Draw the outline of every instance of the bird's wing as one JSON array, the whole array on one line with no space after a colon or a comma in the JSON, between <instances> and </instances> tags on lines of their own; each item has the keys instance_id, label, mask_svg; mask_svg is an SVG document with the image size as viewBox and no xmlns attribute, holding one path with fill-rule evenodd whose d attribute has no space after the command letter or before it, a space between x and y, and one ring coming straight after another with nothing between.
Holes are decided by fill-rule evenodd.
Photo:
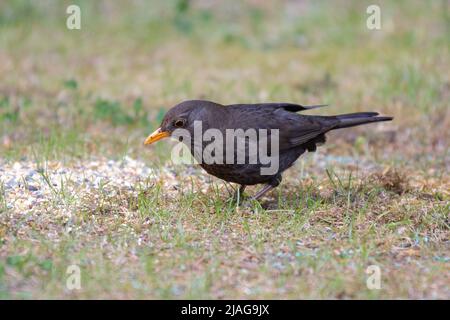
<instances>
[{"instance_id":1,"label":"bird's wing","mask_svg":"<svg viewBox=\"0 0 450 320\"><path fill-rule=\"evenodd\" d=\"M305 106L297 104L287 103L258 103L254 104L238 104L228 105L228 107L248 107L253 108L251 107L265 108L270 110L277 109L283 109L287 111L294 112L309 110L313 109L327 106L326 104L320 105L315 105Z\"/></svg>"},{"instance_id":2,"label":"bird's wing","mask_svg":"<svg viewBox=\"0 0 450 320\"><path fill-rule=\"evenodd\" d=\"M337 125L338 121L330 117L312 116L306 116L296 115L292 118L286 116L287 112L283 112L286 114L276 118L272 126L279 126L279 146L280 150L284 150L300 146L327 132Z\"/></svg>"},{"instance_id":3,"label":"bird's wing","mask_svg":"<svg viewBox=\"0 0 450 320\"><path fill-rule=\"evenodd\" d=\"M279 143L279 150L285 150L300 146L310 141L335 127L340 121L334 117L321 116L303 115L292 112L281 107L274 107L273 105L282 105L280 104L263 104L273 106L264 108L257 105L233 105L234 110L228 114L231 116L223 124L224 128L238 128L246 130L251 128L258 129L278 129ZM274 131L269 131L269 136Z\"/></svg>"}]
</instances>

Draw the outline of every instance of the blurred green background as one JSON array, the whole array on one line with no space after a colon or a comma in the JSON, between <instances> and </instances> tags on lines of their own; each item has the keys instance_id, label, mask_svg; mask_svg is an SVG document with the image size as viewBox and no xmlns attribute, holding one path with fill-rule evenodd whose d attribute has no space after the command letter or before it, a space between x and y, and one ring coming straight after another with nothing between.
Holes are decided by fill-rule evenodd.
<instances>
[{"instance_id":1,"label":"blurred green background","mask_svg":"<svg viewBox=\"0 0 450 320\"><path fill-rule=\"evenodd\" d=\"M166 109L185 99L208 99L223 103L270 101L286 101L306 104L330 103L329 113L365 110L374 110L394 115L396 125L409 129L407 139L416 139L424 147L440 138L421 134L436 125L448 129L450 21L448 1L378 1L381 11L381 30L369 30L366 25L368 1L186 1L33 1L20 0L0 2L0 92L1 154L8 159L29 155L33 146L48 157L82 157L96 153L114 157L128 152L138 157L142 138L158 124ZM67 30L66 25L66 7L75 3L81 7L81 30Z\"/></svg>"}]
</instances>

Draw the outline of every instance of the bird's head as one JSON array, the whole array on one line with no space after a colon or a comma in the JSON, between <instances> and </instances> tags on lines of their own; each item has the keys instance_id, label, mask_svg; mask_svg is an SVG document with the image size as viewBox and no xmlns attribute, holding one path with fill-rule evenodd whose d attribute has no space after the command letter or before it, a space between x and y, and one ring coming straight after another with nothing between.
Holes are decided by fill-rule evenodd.
<instances>
[{"instance_id":1,"label":"bird's head","mask_svg":"<svg viewBox=\"0 0 450 320\"><path fill-rule=\"evenodd\" d=\"M176 105L169 110L164 117L160 126L160 127L147 137L144 143L146 145L151 144L161 139L171 136L176 129L185 129L193 133L194 121L198 120L201 121L206 121L207 117L208 109L216 107L218 105L212 102L200 100L189 100Z\"/></svg>"}]
</instances>

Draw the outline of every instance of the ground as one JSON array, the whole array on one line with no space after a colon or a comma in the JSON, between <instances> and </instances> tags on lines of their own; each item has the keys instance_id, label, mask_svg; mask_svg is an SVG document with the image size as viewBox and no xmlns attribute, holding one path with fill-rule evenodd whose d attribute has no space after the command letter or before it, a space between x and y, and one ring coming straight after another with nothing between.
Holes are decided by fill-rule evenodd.
<instances>
[{"instance_id":1,"label":"ground","mask_svg":"<svg viewBox=\"0 0 450 320\"><path fill-rule=\"evenodd\" d=\"M0 298L273 298L364 298L450 298L449 190L450 92L450 15L447 1L381 1L382 30L367 30L366 23L368 1L324 1L224 2L214 7L205 1L129 2L77 1L82 11L82 30L66 29L65 1L34 2L23 0L0 4L0 248ZM249 208L238 208L228 200L233 187L211 177L195 166L176 165L170 161L171 142L165 140L146 148L142 140L157 127L166 110L183 99L203 98L223 103L279 101L329 105L310 114L334 114L359 111L374 111L393 116L395 121L336 131L328 135L328 142L315 153L305 154L284 176L282 185ZM372 268L379 268L381 289L370 289L367 284ZM73 264L80 269L80 290L69 286Z\"/></svg>"}]
</instances>

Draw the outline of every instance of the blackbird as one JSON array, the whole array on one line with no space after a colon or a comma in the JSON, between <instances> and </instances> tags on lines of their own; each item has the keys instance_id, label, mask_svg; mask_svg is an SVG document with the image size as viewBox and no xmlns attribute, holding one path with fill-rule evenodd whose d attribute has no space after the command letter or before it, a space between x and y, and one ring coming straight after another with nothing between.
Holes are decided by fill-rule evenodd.
<instances>
[{"instance_id":1,"label":"blackbird","mask_svg":"<svg viewBox=\"0 0 450 320\"><path fill-rule=\"evenodd\" d=\"M159 128L146 139L143 144L147 145L166 137L174 137L178 128L194 138L176 137L188 146L192 154L206 172L226 181L241 185L235 196L240 196L247 185L266 184L263 188L252 197L254 201L280 184L283 172L294 164L294 163L305 151L314 152L318 145L325 143L325 133L331 130L345 128L375 122L392 120L392 117L380 116L375 112L361 112L329 116L301 115L296 112L322 107L327 105L306 106L289 103L267 103L223 105L205 100L189 100L176 105L166 113ZM256 154L261 155L262 149L269 150L266 157L273 162L263 161L263 157L256 156L256 160L249 157ZM206 161L202 156L208 147L210 151L210 161ZM205 140L206 132L210 129L215 129L214 140L210 135ZM231 133L236 134L228 141L226 136ZM241 138L241 149L235 139ZM226 138L221 139L217 138L217 134L222 134ZM200 141L195 133L204 135ZM277 164L271 170L267 170L273 163ZM244 153L239 162L239 153ZM222 158L218 153L222 150ZM196 132L199 124L201 128ZM212 149L208 144L214 145ZM262 172L265 167L267 172Z\"/></svg>"}]
</instances>

